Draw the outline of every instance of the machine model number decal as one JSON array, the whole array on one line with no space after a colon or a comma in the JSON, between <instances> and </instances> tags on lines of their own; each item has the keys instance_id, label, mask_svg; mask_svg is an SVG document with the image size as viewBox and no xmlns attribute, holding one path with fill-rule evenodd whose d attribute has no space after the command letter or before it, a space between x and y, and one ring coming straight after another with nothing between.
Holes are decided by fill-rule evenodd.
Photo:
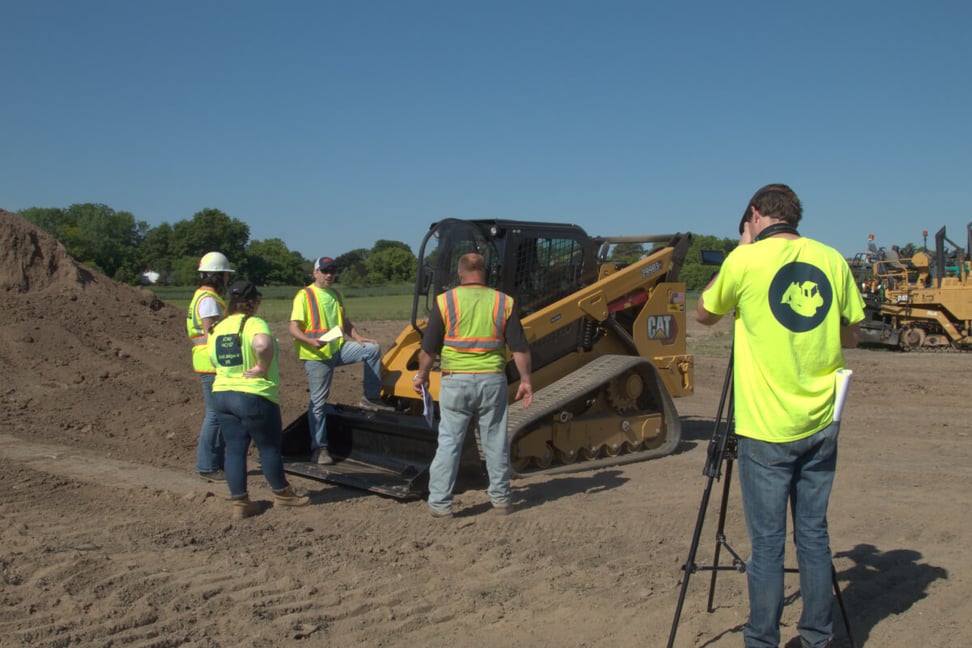
<instances>
[{"instance_id":1,"label":"machine model number decal","mask_svg":"<svg viewBox=\"0 0 972 648\"><path fill-rule=\"evenodd\" d=\"M647 277L659 271L662 266L661 262L656 261L651 264L645 268L642 272L642 277Z\"/></svg>"}]
</instances>

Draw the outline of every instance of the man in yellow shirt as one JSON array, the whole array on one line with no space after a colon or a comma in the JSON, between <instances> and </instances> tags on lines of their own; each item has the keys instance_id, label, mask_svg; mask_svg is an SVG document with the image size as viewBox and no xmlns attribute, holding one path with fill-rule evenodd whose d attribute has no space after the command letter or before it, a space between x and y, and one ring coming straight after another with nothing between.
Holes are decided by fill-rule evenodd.
<instances>
[{"instance_id":1,"label":"man in yellow shirt","mask_svg":"<svg viewBox=\"0 0 972 648\"><path fill-rule=\"evenodd\" d=\"M803 609L798 628L804 648L829 647L832 636L831 554L826 513L836 466L839 422L834 421L836 373L845 366L842 347L856 347L859 322L864 318L863 302L846 260L834 249L798 234L796 227L802 216L802 204L790 187L776 183L759 189L748 203L740 224L741 244L731 252L698 301L697 321L710 325L735 308L733 394L738 463L744 510L752 551L747 567L751 613L743 634L746 648L776 648L780 642L779 624L783 605L784 559L788 505L792 510Z\"/></svg>"},{"instance_id":2,"label":"man in yellow shirt","mask_svg":"<svg viewBox=\"0 0 972 648\"><path fill-rule=\"evenodd\" d=\"M324 465L335 463L328 449L326 425L326 407L334 368L357 362L363 362L363 378L364 396L359 403L364 409L391 409L379 401L381 386L381 350L378 341L361 335L346 314L343 294L333 285L339 269L333 258L325 256L317 259L314 265L314 282L298 292L294 299L289 328L299 357L304 363L310 390L310 400L308 408L308 423L311 435L312 462Z\"/></svg>"}]
</instances>

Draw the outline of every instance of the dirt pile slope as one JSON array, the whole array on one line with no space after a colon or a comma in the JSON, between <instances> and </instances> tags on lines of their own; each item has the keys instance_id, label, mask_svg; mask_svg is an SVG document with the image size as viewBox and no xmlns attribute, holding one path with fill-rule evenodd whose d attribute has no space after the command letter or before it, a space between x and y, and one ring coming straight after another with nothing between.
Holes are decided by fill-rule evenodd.
<instances>
[{"instance_id":1,"label":"dirt pile slope","mask_svg":"<svg viewBox=\"0 0 972 648\"><path fill-rule=\"evenodd\" d=\"M0 425L11 433L126 456L135 454L182 463L194 446L201 409L199 386L189 367L182 312L158 300L150 291L121 284L75 262L57 240L14 213L0 211L0 385Z\"/></svg>"}]
</instances>

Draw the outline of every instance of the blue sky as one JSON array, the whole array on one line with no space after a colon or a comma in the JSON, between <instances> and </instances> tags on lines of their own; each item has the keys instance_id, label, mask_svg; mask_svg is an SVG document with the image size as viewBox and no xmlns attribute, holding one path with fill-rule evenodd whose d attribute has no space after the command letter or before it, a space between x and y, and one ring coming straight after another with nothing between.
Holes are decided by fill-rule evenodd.
<instances>
[{"instance_id":1,"label":"blue sky","mask_svg":"<svg viewBox=\"0 0 972 648\"><path fill-rule=\"evenodd\" d=\"M149 0L0 0L0 89L0 207L11 210L98 201L154 225L187 219L203 208L217 208L250 225L252 239L278 238L307 258L371 247L378 238L404 241L416 250L430 223L445 217L520 219L577 223L592 235L656 234L683 231L733 237L747 198L763 183L788 182L802 197L805 213L801 231L852 256L874 232L879 245L914 242L946 225L951 239L964 244L964 227L972 216L972 2L637 2L625 0L363 0L355 1Z\"/></svg>"}]
</instances>

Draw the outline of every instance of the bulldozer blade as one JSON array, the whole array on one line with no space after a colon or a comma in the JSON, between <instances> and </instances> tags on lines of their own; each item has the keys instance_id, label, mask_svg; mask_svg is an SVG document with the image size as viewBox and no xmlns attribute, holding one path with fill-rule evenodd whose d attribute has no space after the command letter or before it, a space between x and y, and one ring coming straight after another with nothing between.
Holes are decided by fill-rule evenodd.
<instances>
[{"instance_id":1,"label":"bulldozer blade","mask_svg":"<svg viewBox=\"0 0 972 648\"><path fill-rule=\"evenodd\" d=\"M335 463L331 465L321 465L310 461L311 448L307 412L284 428L282 451L285 471L296 475L353 487L401 499L423 498L428 489L428 470L437 447L437 433L426 424L424 417L392 412L372 411L345 405L329 405L327 420L328 451ZM456 491L484 487L488 480L472 434L467 434L461 456Z\"/></svg>"}]
</instances>

